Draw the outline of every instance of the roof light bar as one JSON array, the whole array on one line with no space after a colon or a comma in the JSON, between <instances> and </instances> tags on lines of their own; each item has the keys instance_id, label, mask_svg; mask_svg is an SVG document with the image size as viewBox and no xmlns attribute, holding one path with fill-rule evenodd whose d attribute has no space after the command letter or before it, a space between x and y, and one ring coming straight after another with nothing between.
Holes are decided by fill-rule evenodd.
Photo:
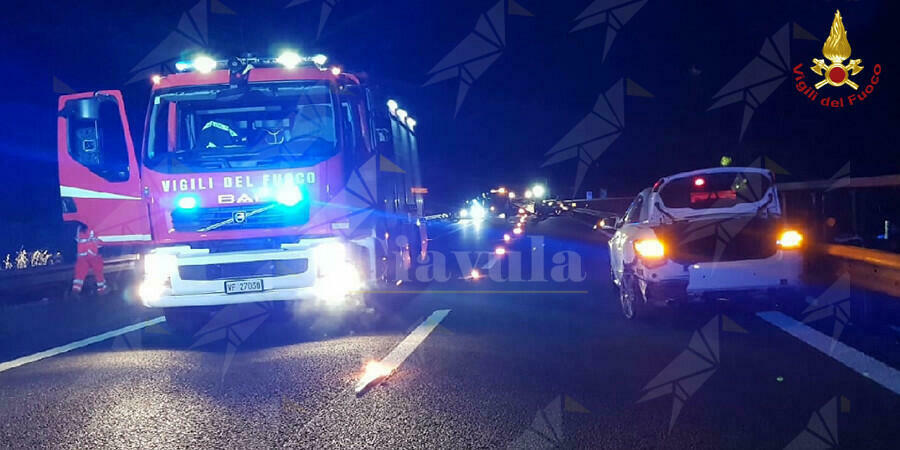
<instances>
[{"instance_id":1,"label":"roof light bar","mask_svg":"<svg viewBox=\"0 0 900 450\"><path fill-rule=\"evenodd\" d=\"M248 56L235 58L228 60L216 60L205 54L199 54L189 61L179 61L175 63L175 69L180 72L193 71L208 73L218 68L224 68L229 66L229 60L233 63L235 59L239 62L241 67L252 65L258 67L274 66L279 65L288 69L296 68L304 64L311 64L322 70L329 70L336 76L343 72L339 66L324 67L329 58L323 54L317 54L313 56L304 56L295 50L284 50L277 58Z\"/></svg>"},{"instance_id":2,"label":"roof light bar","mask_svg":"<svg viewBox=\"0 0 900 450\"><path fill-rule=\"evenodd\" d=\"M301 64L303 60L302 56L298 53L293 51L284 51L276 58L276 62L287 68L291 69L296 67Z\"/></svg>"},{"instance_id":3,"label":"roof light bar","mask_svg":"<svg viewBox=\"0 0 900 450\"><path fill-rule=\"evenodd\" d=\"M206 55L199 55L195 57L191 63L192 67L197 71L201 73L209 73L216 69L217 65L217 61Z\"/></svg>"}]
</instances>

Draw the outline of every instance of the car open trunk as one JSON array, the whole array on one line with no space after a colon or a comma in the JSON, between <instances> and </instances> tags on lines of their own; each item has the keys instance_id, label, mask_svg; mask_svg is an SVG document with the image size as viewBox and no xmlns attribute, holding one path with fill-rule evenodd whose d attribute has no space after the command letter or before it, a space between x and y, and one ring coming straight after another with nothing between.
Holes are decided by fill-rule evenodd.
<instances>
[{"instance_id":1,"label":"car open trunk","mask_svg":"<svg viewBox=\"0 0 900 450\"><path fill-rule=\"evenodd\" d=\"M767 258L773 255L778 250L776 241L779 224L779 216L747 215L723 215L689 220L678 220L673 223L661 225L654 230L657 236L664 244L670 259L681 264L718 261L730 261Z\"/></svg>"}]
</instances>

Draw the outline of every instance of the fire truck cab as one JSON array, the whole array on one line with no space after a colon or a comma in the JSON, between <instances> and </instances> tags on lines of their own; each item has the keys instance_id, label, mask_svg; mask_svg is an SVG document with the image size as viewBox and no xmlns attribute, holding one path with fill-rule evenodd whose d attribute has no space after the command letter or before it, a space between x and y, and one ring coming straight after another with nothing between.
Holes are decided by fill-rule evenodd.
<instances>
[{"instance_id":1,"label":"fire truck cab","mask_svg":"<svg viewBox=\"0 0 900 450\"><path fill-rule=\"evenodd\" d=\"M154 77L141 148L134 146L121 92L110 90L64 95L59 98L58 139L59 178L64 220L89 225L105 246L137 246L143 255L143 279L139 288L140 302L149 307L163 307L172 318L183 308L278 300L308 301L331 307L344 304L354 293L392 276L427 248L421 195L412 194L411 187L421 184L414 119L393 100L379 102L361 78L327 65L324 55L306 57L289 51L276 58L243 57L217 60L202 55L189 62L177 62L178 73Z\"/></svg>"}]
</instances>

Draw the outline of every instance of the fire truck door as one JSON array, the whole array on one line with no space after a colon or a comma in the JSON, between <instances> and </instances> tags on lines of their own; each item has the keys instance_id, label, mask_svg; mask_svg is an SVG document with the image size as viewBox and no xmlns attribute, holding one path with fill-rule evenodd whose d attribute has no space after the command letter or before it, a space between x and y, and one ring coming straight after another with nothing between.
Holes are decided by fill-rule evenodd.
<instances>
[{"instance_id":1,"label":"fire truck door","mask_svg":"<svg viewBox=\"0 0 900 450\"><path fill-rule=\"evenodd\" d=\"M101 241L107 245L134 244L151 240L148 206L142 192L139 167L122 98L121 91L100 91L66 95L59 97L58 132L58 158L60 189L63 205L63 220L84 223L93 229Z\"/></svg>"}]
</instances>

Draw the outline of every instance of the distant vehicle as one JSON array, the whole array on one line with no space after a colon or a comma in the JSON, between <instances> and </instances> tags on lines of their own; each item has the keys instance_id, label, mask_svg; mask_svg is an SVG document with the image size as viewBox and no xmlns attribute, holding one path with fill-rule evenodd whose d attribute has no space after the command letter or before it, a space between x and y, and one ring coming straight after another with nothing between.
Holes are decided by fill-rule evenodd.
<instances>
[{"instance_id":1,"label":"distant vehicle","mask_svg":"<svg viewBox=\"0 0 900 450\"><path fill-rule=\"evenodd\" d=\"M461 219L470 219L477 222L504 223L514 217L516 208L507 196L493 192L489 194L484 193L471 200L466 201L463 207L456 216Z\"/></svg>"},{"instance_id":2,"label":"distant vehicle","mask_svg":"<svg viewBox=\"0 0 900 450\"><path fill-rule=\"evenodd\" d=\"M330 308L339 307L364 286L392 278L392 272L426 250L422 195L411 191L409 186L420 186L414 119L394 101L378 101L362 79L335 66L327 67L325 55L302 56L289 51L276 58L238 57L218 61L204 55L175 65L180 72L153 78L142 149L134 146L120 91L93 91L59 97L58 142L59 177L64 221L88 224L106 246L129 245L144 253L144 278L138 293L145 306L164 308L168 321L189 330L205 312L201 307L263 301L290 300L317 302Z\"/></svg>"},{"instance_id":3,"label":"distant vehicle","mask_svg":"<svg viewBox=\"0 0 900 450\"><path fill-rule=\"evenodd\" d=\"M767 169L724 167L681 173L660 179L651 187L640 192L622 217L611 226L604 220L605 227L616 231L609 241L611 273L614 284L618 287L623 314L630 319L643 315L651 307L676 302L708 298L746 298L759 294L787 300L798 293L802 266L802 233L787 226L782 217L782 211L772 174Z\"/></svg>"}]
</instances>

